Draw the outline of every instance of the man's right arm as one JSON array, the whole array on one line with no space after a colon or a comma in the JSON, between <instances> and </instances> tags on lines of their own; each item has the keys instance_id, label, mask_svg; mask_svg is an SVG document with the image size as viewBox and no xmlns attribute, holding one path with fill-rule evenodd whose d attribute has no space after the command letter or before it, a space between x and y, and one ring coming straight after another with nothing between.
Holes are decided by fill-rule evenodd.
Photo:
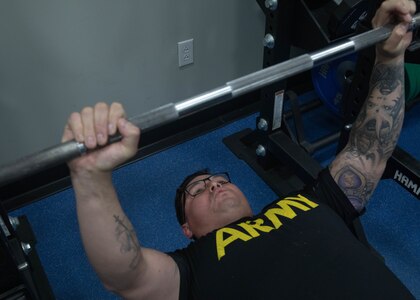
<instances>
[{"instance_id":1,"label":"man's right arm","mask_svg":"<svg viewBox=\"0 0 420 300\"><path fill-rule=\"evenodd\" d=\"M122 209L112 182L111 172L113 168L133 156L136 152L140 133L138 128L125 120L122 106L116 103L109 107L103 103L99 103L93 108L84 108L81 113L73 113L70 117L63 136L63 142L68 140L75 139L79 142L84 142L88 149L93 149L97 146L105 146L101 149L90 153L69 163L71 177L76 197L77 213L83 244L89 260L106 288L128 299L178 299L179 289L179 273L176 263L167 255L158 251L141 247L137 238L134 228ZM118 130L123 137L120 142L106 146L108 136L113 134Z\"/></svg>"}]
</instances>

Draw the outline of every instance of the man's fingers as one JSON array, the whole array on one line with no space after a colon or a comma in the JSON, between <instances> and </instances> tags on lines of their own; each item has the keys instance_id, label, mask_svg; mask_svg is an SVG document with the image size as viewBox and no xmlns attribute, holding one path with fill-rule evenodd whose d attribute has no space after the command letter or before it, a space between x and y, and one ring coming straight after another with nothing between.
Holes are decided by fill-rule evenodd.
<instances>
[{"instance_id":1,"label":"man's fingers","mask_svg":"<svg viewBox=\"0 0 420 300\"><path fill-rule=\"evenodd\" d=\"M126 119L120 118L118 121L117 126L119 131L123 138L121 142L130 153L128 153L130 156L135 154L139 141L140 134L140 130L139 128L128 121ZM135 152L133 153L130 152Z\"/></svg>"},{"instance_id":2,"label":"man's fingers","mask_svg":"<svg viewBox=\"0 0 420 300\"><path fill-rule=\"evenodd\" d=\"M115 102L111 104L109 112L108 123L108 131L109 135L113 135L116 133L117 129L117 123L120 118L125 118L125 113L123 107L120 103L116 102Z\"/></svg>"},{"instance_id":3,"label":"man's fingers","mask_svg":"<svg viewBox=\"0 0 420 300\"><path fill-rule=\"evenodd\" d=\"M372 24L374 28L377 27L383 26L384 25L390 23L390 18L391 16L388 9L389 5L390 4L386 2L388 1L383 1L385 2L382 2L381 6L377 11L373 19L372 20Z\"/></svg>"},{"instance_id":4,"label":"man's fingers","mask_svg":"<svg viewBox=\"0 0 420 300\"><path fill-rule=\"evenodd\" d=\"M414 14L416 9L415 2L411 0L387 0L382 3L380 8L377 12L375 16L372 21L372 25L375 27L379 27L390 23L401 22L405 22L409 23L412 19L411 15ZM397 16L397 20L393 19Z\"/></svg>"},{"instance_id":5,"label":"man's fingers","mask_svg":"<svg viewBox=\"0 0 420 300\"><path fill-rule=\"evenodd\" d=\"M120 133L125 137L129 137L136 134L137 127L125 120L125 114L123 106L119 103L115 102L109 106L103 102L99 102L93 107L84 107L80 113L72 113L64 130L62 138L63 142L74 139L78 142L83 143L89 149L94 149L98 145L102 146L106 145L109 135L115 135L120 126L124 131ZM138 144L138 131L137 134L137 140L133 142Z\"/></svg>"},{"instance_id":6,"label":"man's fingers","mask_svg":"<svg viewBox=\"0 0 420 300\"><path fill-rule=\"evenodd\" d=\"M406 36L408 28L408 24L399 24L397 25L396 25L389 39L389 45L391 48L397 49L401 47L405 48L408 45L405 45ZM388 50L392 51L392 49Z\"/></svg>"},{"instance_id":7,"label":"man's fingers","mask_svg":"<svg viewBox=\"0 0 420 300\"><path fill-rule=\"evenodd\" d=\"M66 135L66 141L71 139L75 139L78 142L84 142L83 128L82 119L80 113L77 112L73 112L69 117L68 122L65 127L65 130L63 135L63 139L64 139L64 135Z\"/></svg>"},{"instance_id":8,"label":"man's fingers","mask_svg":"<svg viewBox=\"0 0 420 300\"><path fill-rule=\"evenodd\" d=\"M61 141L63 143L74 139L73 133L71 129L70 128L69 124L66 124L64 128L64 129Z\"/></svg>"},{"instance_id":9,"label":"man's fingers","mask_svg":"<svg viewBox=\"0 0 420 300\"><path fill-rule=\"evenodd\" d=\"M105 102L100 102L95 105L94 110L94 123L97 142L98 144L102 146L106 144L108 136L108 117L109 111L108 106Z\"/></svg>"},{"instance_id":10,"label":"man's fingers","mask_svg":"<svg viewBox=\"0 0 420 300\"><path fill-rule=\"evenodd\" d=\"M416 4L417 3L413 0L412 0L410 1L409 2L409 6L410 6L409 10L409 14L412 15L414 15L415 14L417 9Z\"/></svg>"},{"instance_id":11,"label":"man's fingers","mask_svg":"<svg viewBox=\"0 0 420 300\"><path fill-rule=\"evenodd\" d=\"M94 111L92 107L86 107L82 109L81 114L83 126L84 143L88 149L92 149L96 147L97 143L95 130L94 119Z\"/></svg>"}]
</instances>

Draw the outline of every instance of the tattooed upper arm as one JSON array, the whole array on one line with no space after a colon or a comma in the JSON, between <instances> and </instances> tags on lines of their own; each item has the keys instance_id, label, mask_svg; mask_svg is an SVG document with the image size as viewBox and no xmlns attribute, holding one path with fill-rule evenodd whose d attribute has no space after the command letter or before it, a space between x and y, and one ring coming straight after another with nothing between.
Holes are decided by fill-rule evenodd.
<instances>
[{"instance_id":1,"label":"tattooed upper arm","mask_svg":"<svg viewBox=\"0 0 420 300\"><path fill-rule=\"evenodd\" d=\"M129 261L129 268L134 271L138 266L140 262L140 246L136 236L135 230L134 229L129 221L125 221L118 216L114 214L114 218L116 225L115 233L117 241L120 243L120 250L121 254L130 256Z\"/></svg>"},{"instance_id":2,"label":"tattooed upper arm","mask_svg":"<svg viewBox=\"0 0 420 300\"><path fill-rule=\"evenodd\" d=\"M330 166L331 175L358 211L363 208L373 192L384 171L388 159L391 155L396 145L403 122L404 112L404 70L403 63L393 64L378 64L374 67L371 78L369 95L358 116L353 126L348 143L344 149L340 152Z\"/></svg>"},{"instance_id":3,"label":"tattooed upper arm","mask_svg":"<svg viewBox=\"0 0 420 300\"><path fill-rule=\"evenodd\" d=\"M180 276L178 267L174 260L166 254L155 250L141 247L139 243L134 229L127 217L123 216L113 215L115 225L115 238L118 243L120 254L126 259L121 261L121 268L118 272L123 275L120 279L119 288L110 289L126 299L178 299L179 292Z\"/></svg>"}]
</instances>

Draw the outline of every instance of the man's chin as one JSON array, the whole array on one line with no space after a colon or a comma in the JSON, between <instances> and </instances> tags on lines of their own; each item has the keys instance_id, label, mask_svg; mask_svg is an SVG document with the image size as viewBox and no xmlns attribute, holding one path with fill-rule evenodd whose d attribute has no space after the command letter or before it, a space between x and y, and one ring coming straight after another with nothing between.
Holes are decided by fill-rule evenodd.
<instances>
[{"instance_id":1,"label":"man's chin","mask_svg":"<svg viewBox=\"0 0 420 300\"><path fill-rule=\"evenodd\" d=\"M217 195L220 197L216 197L215 202L215 203L221 211L222 210L229 210L240 207L241 205L241 200L235 197L231 197L230 195Z\"/></svg>"}]
</instances>

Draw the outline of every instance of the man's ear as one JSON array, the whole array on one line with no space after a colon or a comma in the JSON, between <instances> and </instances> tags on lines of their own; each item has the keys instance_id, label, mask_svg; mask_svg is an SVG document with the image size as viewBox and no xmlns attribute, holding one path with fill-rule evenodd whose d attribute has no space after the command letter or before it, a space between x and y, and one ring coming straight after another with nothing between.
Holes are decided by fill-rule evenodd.
<instances>
[{"instance_id":1,"label":"man's ear","mask_svg":"<svg viewBox=\"0 0 420 300\"><path fill-rule=\"evenodd\" d=\"M188 222L185 223L181 226L184 234L188 239L192 239L193 235L193 234L189 227Z\"/></svg>"}]
</instances>

